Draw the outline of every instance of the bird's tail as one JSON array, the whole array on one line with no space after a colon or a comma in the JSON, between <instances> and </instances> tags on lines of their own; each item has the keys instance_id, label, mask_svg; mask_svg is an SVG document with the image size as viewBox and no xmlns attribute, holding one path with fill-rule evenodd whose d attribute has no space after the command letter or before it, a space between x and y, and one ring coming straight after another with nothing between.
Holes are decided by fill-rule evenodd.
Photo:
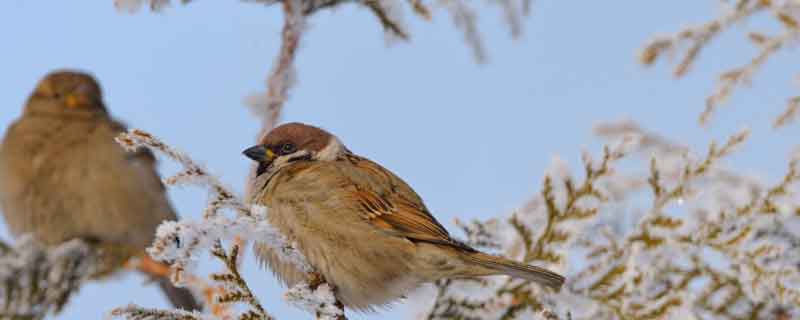
<instances>
[{"instance_id":1,"label":"bird's tail","mask_svg":"<svg viewBox=\"0 0 800 320\"><path fill-rule=\"evenodd\" d=\"M565 280L563 276L543 268L524 264L503 257L490 255L480 252L472 252L463 255L466 260L476 265L481 266L483 270L479 271L480 275L494 275L503 274L535 282L541 285L547 286L557 290L561 288Z\"/></svg>"},{"instance_id":2,"label":"bird's tail","mask_svg":"<svg viewBox=\"0 0 800 320\"><path fill-rule=\"evenodd\" d=\"M173 306L188 311L202 311L202 306L191 292L186 288L181 288L174 286L169 279L165 277L162 277L157 280L162 291Z\"/></svg>"}]
</instances>

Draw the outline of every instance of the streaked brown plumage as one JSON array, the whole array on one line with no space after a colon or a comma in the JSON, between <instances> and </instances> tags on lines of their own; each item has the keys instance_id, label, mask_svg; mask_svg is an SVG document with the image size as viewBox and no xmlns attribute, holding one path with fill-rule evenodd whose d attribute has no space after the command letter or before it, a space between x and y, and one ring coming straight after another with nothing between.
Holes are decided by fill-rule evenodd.
<instances>
[{"instance_id":1,"label":"streaked brown plumage","mask_svg":"<svg viewBox=\"0 0 800 320\"><path fill-rule=\"evenodd\" d=\"M103 249L108 273L115 271L132 256L141 256L152 241L157 226L164 220L175 220L176 216L165 194L164 188L157 174L153 155L146 150L130 153L123 150L113 139L125 129L124 125L111 118L103 103L100 87L91 75L74 71L57 71L47 75L30 95L21 117L8 128L0 148L0 204L6 223L14 236L30 233L39 241L49 245L56 245L74 238L86 240ZM159 279L160 285L174 305L187 309L200 309L194 298L186 289L173 287L168 279Z\"/></svg>"},{"instance_id":2,"label":"streaked brown plumage","mask_svg":"<svg viewBox=\"0 0 800 320\"><path fill-rule=\"evenodd\" d=\"M295 243L324 278L335 286L337 296L346 306L358 310L368 310L390 303L423 283L441 279L504 274L529 280L558 290L565 278L542 268L526 265L501 257L485 254L451 238L448 232L430 213L419 196L401 179L376 163L352 153L334 136L322 129L299 123L290 123L275 128L255 146L246 150L245 155L258 162L257 177L252 180L250 201L269 207L269 221ZM291 285L304 279L305 275L282 261L266 245L256 245L256 253L286 284Z\"/></svg>"}]
</instances>

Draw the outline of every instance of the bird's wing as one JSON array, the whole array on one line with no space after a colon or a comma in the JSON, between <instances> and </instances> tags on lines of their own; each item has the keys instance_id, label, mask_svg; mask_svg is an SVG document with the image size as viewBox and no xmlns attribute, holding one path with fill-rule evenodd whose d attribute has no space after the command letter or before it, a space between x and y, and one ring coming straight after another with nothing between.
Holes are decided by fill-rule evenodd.
<instances>
[{"instance_id":1,"label":"bird's wing","mask_svg":"<svg viewBox=\"0 0 800 320\"><path fill-rule=\"evenodd\" d=\"M149 148L141 147L136 150L125 153L128 160L139 165L145 166L152 172L156 179L160 181L157 174L157 159ZM127 127L124 123L117 121L111 121L109 124L112 133L117 135L127 131ZM162 188L164 187L162 183Z\"/></svg>"},{"instance_id":2,"label":"bird's wing","mask_svg":"<svg viewBox=\"0 0 800 320\"><path fill-rule=\"evenodd\" d=\"M92 235L101 240L144 247L150 244L157 226L165 220L176 220L176 215L166 195L164 186L157 172L157 163L152 153L145 147L132 152L125 151L114 139L117 135L125 130L124 125L111 119L98 123L87 139L88 143L83 147L90 152L73 151L73 153L86 153L85 165L73 163L75 167L87 167L82 176L83 182L79 184L83 201L80 207L72 208L76 211L82 208L91 208L105 213L105 218L98 222L87 223L83 228L87 234ZM101 193L103 196L85 196L92 193ZM83 220L97 220L87 216ZM79 213L70 213L77 218Z\"/></svg>"},{"instance_id":3,"label":"bird's wing","mask_svg":"<svg viewBox=\"0 0 800 320\"><path fill-rule=\"evenodd\" d=\"M126 245L142 249L151 243L155 229L162 221L175 219L175 215L164 193L164 189L155 170L155 159L147 150L127 153L114 141L114 137L125 129L122 125L105 119L84 120L75 121L58 117L31 117L18 121L9 131L0 152L0 193L0 202L10 227L15 234L35 232L41 241L57 243L76 237Z\"/></svg>"},{"instance_id":4,"label":"bird's wing","mask_svg":"<svg viewBox=\"0 0 800 320\"><path fill-rule=\"evenodd\" d=\"M412 240L462 247L464 245L452 239L446 230L429 212L421 199L408 184L391 172L378 164L365 158L353 155L347 155L344 160L347 164L340 166L340 171L349 178L352 187L348 195L349 199L357 203L355 207L363 218L377 228L394 235L405 237Z\"/></svg>"}]
</instances>

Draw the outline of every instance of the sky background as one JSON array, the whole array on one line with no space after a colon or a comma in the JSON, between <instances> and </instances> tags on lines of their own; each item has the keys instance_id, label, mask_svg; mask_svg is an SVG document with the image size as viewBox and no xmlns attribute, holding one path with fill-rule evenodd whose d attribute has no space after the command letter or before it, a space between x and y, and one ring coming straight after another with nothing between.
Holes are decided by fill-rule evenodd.
<instances>
[{"instance_id":1,"label":"sky background","mask_svg":"<svg viewBox=\"0 0 800 320\"><path fill-rule=\"evenodd\" d=\"M283 121L301 121L324 127L340 137L353 151L377 161L407 180L425 200L432 212L453 231L453 218L484 218L507 214L535 194L553 155L558 155L577 168L582 148L597 152L603 143L591 135L591 127L599 121L630 118L647 128L704 152L711 138L722 139L744 127L753 128L753 138L728 163L745 171L774 181L784 172L787 157L800 135L800 124L777 131L770 129L772 119L782 111L787 97L796 94L796 69L788 68L793 48L779 54L759 72L753 86L737 91L707 129L697 125L696 119L718 73L747 62L756 51L741 35L743 28L775 30L773 23L756 19L724 35L707 49L685 79L672 79L670 65L662 62L652 69L638 65L635 54L650 37L678 30L682 26L706 21L718 12L718 1L677 0L673 1L535 1L533 15L525 20L522 39L511 40L498 7L482 2L478 5L480 27L490 59L487 65L478 65L445 12L437 9L431 22L425 22L405 11L413 40L387 46L379 24L368 11L349 5L313 16L300 49L297 65L298 82L285 109ZM264 80L278 48L282 18L280 8L228 1L200 1L156 14L144 11L131 15L116 12L111 0L81 2L10 0L0 3L0 71L0 133L19 115L29 93L42 75L55 68L76 68L94 72L103 87L106 103L113 115L134 127L150 131L199 160L231 187L242 193L250 162L239 153L252 144L260 124L243 104L244 96L264 89ZM57 319L99 319L111 308L133 302L148 307L166 307L160 292L138 275L126 274L108 282L88 284ZM267 309L280 319L310 319L281 300L283 289L249 257L243 273ZM199 218L207 196L203 189L170 189L172 202L183 217ZM409 313L407 304L376 315L351 314L351 319L402 319ZM173 173L176 166L162 160L162 173ZM202 269L215 270L219 264L205 259ZM0 237L10 239L3 226Z\"/></svg>"}]
</instances>

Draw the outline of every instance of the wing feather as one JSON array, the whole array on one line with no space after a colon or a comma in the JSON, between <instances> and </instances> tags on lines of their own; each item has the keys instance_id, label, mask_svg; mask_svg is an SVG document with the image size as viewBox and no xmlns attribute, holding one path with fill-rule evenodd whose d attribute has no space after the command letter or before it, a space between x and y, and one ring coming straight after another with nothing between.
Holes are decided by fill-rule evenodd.
<instances>
[{"instance_id":1,"label":"wing feather","mask_svg":"<svg viewBox=\"0 0 800 320\"><path fill-rule=\"evenodd\" d=\"M350 182L356 186L349 196L359 204L356 206L364 219L370 222L374 226L386 232L414 240L462 247L463 245L452 239L447 231L431 214L425 206L422 200L404 181L388 170L376 163L365 158L350 154L345 158L353 166L348 166L349 170L342 170L351 176ZM366 181L366 183L359 183L355 181Z\"/></svg>"}]
</instances>

